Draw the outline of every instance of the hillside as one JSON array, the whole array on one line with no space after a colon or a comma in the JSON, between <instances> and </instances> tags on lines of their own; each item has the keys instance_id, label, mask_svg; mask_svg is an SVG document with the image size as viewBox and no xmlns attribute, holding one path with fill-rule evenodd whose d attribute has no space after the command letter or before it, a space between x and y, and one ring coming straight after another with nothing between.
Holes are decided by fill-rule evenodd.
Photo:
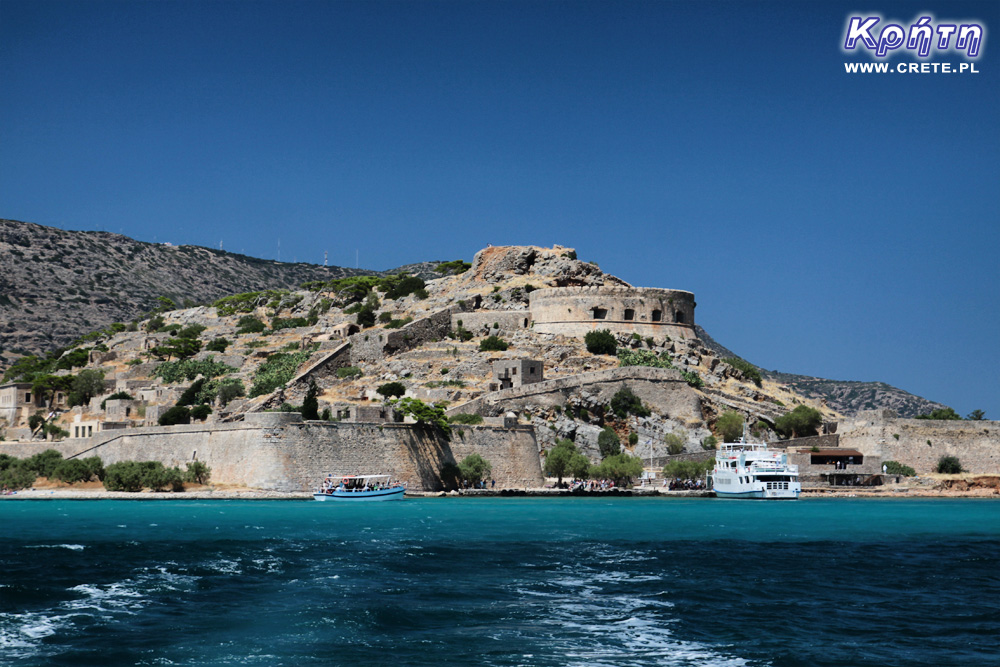
<instances>
[{"instance_id":1,"label":"hillside","mask_svg":"<svg viewBox=\"0 0 1000 667\"><path fill-rule=\"evenodd\" d=\"M118 322L126 323L145 314L155 307L159 296L171 298L178 306L207 303L231 294L267 289L296 288L303 282L357 275L382 275L388 273L302 263L285 263L196 246L175 246L142 242L121 235L105 232L68 231L41 225L4 219L0 221L0 339L0 369L4 351L42 353L67 344L85 334ZM404 267L408 272L429 275L433 262Z\"/></svg>"},{"instance_id":2,"label":"hillside","mask_svg":"<svg viewBox=\"0 0 1000 667\"><path fill-rule=\"evenodd\" d=\"M773 381L787 386L803 396L823 402L837 412L850 416L862 410L887 409L895 410L900 417L911 418L921 414L927 414L945 405L928 400L882 382L849 381L833 380L760 369L762 376ZM700 325L697 329L700 339L721 358L735 357L739 356L713 339Z\"/></svg>"}]
</instances>

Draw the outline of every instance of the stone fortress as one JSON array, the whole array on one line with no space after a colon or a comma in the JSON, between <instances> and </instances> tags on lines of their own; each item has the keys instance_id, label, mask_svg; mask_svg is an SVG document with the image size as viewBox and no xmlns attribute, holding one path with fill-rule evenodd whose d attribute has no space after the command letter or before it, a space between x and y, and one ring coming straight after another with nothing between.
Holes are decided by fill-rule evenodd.
<instances>
[{"instance_id":1,"label":"stone fortress","mask_svg":"<svg viewBox=\"0 0 1000 667\"><path fill-rule=\"evenodd\" d=\"M592 459L599 456L597 442L611 397L626 385L655 413L649 418L629 418L627 425L607 415L623 437L638 434L638 454L655 455L657 468L666 460L665 434L682 433L687 456L708 456L699 446L722 411L736 410L751 424L769 426L803 398L778 385L759 389L703 346L695 331L695 294L684 290L633 287L576 258L571 249L493 246L479 252L467 273L428 282L429 297L382 302L381 309L413 320L398 328L379 326L363 329L335 309L316 325L283 330L264 337L236 334L233 323L206 307L173 313L176 322L206 324L214 336L228 336L247 349L242 355L229 352L216 358L236 367L249 380L261 360L292 345L316 350L290 381L273 393L219 407L204 425L156 427L156 417L177 399L184 386L163 385L153 374L154 362L131 366L162 334L120 334L107 341L110 351L90 359L95 365L118 363L107 379L108 391L127 389L141 398L131 403L95 398L89 407L68 412L70 438L61 442L0 443L0 451L24 457L53 446L68 456L101 456L107 463L149 456L174 466L197 458L213 466L215 482L287 491L308 489L312 472L384 472L401 478L414 489L440 489L439 467L474 452L492 460L498 485L523 488L543 485L541 462L556 438L570 438ZM841 421L840 445L864 454L867 468L882 460L899 460L927 473L941 453L957 454L972 473L1000 474L998 422L983 422L964 429L930 422L900 425L900 432L888 433L890 427L827 413L828 421ZM483 416L485 425L459 427L450 441L396 420L373 389L388 381L403 381L409 396L428 401L448 401L447 415L474 413ZM649 350L672 359L675 368L619 367L615 359L586 353L581 338L602 328L617 336L620 347ZM310 381L324 388L320 406L330 408L336 422L307 422L286 413L265 412L288 402L301 402ZM25 385L0 387L1 407L24 418L38 407L27 404ZM453 337L463 329L475 336L500 335L513 344L508 352L480 352L478 342ZM291 315L318 305L322 294L299 296ZM682 372L700 374L705 386L691 387ZM344 378L337 371L356 367L362 374Z\"/></svg>"}]
</instances>

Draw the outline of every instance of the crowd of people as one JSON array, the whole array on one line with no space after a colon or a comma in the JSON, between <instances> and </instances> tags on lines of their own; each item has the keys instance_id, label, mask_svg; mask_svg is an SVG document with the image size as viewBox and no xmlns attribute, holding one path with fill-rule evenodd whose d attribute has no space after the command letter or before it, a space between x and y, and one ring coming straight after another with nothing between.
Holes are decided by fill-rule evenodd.
<instances>
[{"instance_id":1,"label":"crowd of people","mask_svg":"<svg viewBox=\"0 0 1000 667\"><path fill-rule=\"evenodd\" d=\"M701 479L694 480L688 479L675 478L670 480L664 479L662 485L670 490L703 490L707 488L705 481Z\"/></svg>"}]
</instances>

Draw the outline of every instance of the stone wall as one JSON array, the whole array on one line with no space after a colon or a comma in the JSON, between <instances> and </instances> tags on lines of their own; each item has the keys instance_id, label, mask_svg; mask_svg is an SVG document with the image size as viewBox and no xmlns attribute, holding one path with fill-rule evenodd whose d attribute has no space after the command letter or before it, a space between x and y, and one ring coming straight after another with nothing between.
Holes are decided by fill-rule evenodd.
<instances>
[{"instance_id":1,"label":"stone wall","mask_svg":"<svg viewBox=\"0 0 1000 667\"><path fill-rule=\"evenodd\" d=\"M399 329L372 328L349 337L351 345L350 352L351 365L356 365L363 362L374 363L382 360L386 357L435 341L443 339L451 329L453 314L466 311L463 305L454 305L422 318L415 320Z\"/></svg>"},{"instance_id":2,"label":"stone wall","mask_svg":"<svg viewBox=\"0 0 1000 667\"><path fill-rule=\"evenodd\" d=\"M454 426L451 441L410 424L385 424L302 422L300 416L289 413L261 413L248 416L246 423L174 426L99 433L92 438L59 442L0 443L0 451L23 459L52 447L67 457L100 456L106 465L125 460L157 460L168 466L181 466L196 459L212 467L212 482L283 491L309 491L324 474L389 474L404 481L410 489L440 490L439 470L447 462L458 462L471 453L478 453L493 464L493 477L501 488L541 487L542 477L534 431L532 427Z\"/></svg>"},{"instance_id":3,"label":"stone wall","mask_svg":"<svg viewBox=\"0 0 1000 667\"><path fill-rule=\"evenodd\" d=\"M608 329L615 333L636 333L643 337L664 338L668 336L683 338L697 337L694 331L694 312L696 304L693 293L687 291L651 288L601 287L540 288L529 294L533 331L580 337L593 330Z\"/></svg>"},{"instance_id":4,"label":"stone wall","mask_svg":"<svg viewBox=\"0 0 1000 667\"><path fill-rule=\"evenodd\" d=\"M467 403L454 406L445 412L450 416L460 413L477 413L486 416L496 416L509 410L518 411L538 406L552 407L565 405L569 397L576 392L585 391L596 398L598 402L607 404L618 390L626 385L657 413L675 419L693 422L702 420L702 410L700 396L686 384L679 370L634 366L586 373L554 379L490 393Z\"/></svg>"},{"instance_id":5,"label":"stone wall","mask_svg":"<svg viewBox=\"0 0 1000 667\"><path fill-rule=\"evenodd\" d=\"M957 456L966 471L978 474L1000 474L1000 421L959 421L900 419L873 412L861 412L856 418L839 425L841 447L857 449L866 455L880 456L883 461L893 460L912 467L919 473L934 472L940 458L944 456Z\"/></svg>"},{"instance_id":6,"label":"stone wall","mask_svg":"<svg viewBox=\"0 0 1000 667\"><path fill-rule=\"evenodd\" d=\"M510 334L528 328L531 323L531 312L524 310L519 311L496 311L462 312L453 314L451 318L451 329L457 330L459 321L464 328L477 334L488 331L493 334ZM494 328L494 324L500 325Z\"/></svg>"}]
</instances>

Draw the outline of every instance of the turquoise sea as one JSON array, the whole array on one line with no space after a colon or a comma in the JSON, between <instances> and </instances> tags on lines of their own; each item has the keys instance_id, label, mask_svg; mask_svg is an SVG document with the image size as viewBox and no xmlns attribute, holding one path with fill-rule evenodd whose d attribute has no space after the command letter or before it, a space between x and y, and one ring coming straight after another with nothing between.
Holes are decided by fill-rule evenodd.
<instances>
[{"instance_id":1,"label":"turquoise sea","mask_svg":"<svg viewBox=\"0 0 1000 667\"><path fill-rule=\"evenodd\" d=\"M0 501L0 665L440 665L907 665L1000 665L1000 502L985 500L883 500L837 499L771 503L701 499L487 498L479 499L423 499L355 505L290 501Z\"/></svg>"}]
</instances>

